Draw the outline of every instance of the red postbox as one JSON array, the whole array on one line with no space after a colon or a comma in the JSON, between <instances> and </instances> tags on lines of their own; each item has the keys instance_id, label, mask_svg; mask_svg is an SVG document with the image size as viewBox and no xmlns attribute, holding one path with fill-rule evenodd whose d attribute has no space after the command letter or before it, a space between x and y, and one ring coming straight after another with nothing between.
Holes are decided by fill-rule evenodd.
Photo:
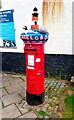
<instances>
[{"instance_id":1,"label":"red postbox","mask_svg":"<svg viewBox=\"0 0 74 120\"><path fill-rule=\"evenodd\" d=\"M32 105L35 105L43 103L44 99L44 43L31 43L33 44L26 43L24 48L24 52L26 56L26 81L27 79L26 84L26 88L27 98L27 102Z\"/></svg>"},{"instance_id":2,"label":"red postbox","mask_svg":"<svg viewBox=\"0 0 74 120\"><path fill-rule=\"evenodd\" d=\"M26 30L26 32L22 33L20 37L21 37L21 38L24 42L25 44L24 51L26 58L26 100L28 104L33 105L38 105L43 103L44 101L44 44L48 39L48 32L41 32L41 29L39 32L39 29L35 29L38 27L36 23L38 22L36 21L35 21L35 25L30 26L33 28L30 30ZM36 10L35 14L32 14L35 19L36 20L36 16L38 21L37 7L36 9L35 7L34 10Z\"/></svg>"}]
</instances>

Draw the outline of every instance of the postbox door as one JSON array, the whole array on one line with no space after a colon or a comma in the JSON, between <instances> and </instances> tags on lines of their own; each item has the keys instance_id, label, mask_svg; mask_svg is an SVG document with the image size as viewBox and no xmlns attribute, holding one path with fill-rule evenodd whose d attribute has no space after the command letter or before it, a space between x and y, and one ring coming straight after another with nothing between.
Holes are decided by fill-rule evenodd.
<instances>
[{"instance_id":1,"label":"postbox door","mask_svg":"<svg viewBox=\"0 0 74 120\"><path fill-rule=\"evenodd\" d=\"M37 54L36 52L32 54L32 52L31 54L29 50L29 53L26 54L26 81L27 79L26 84L26 88L28 93L33 94L39 94L43 93L44 89L44 48L42 47L45 47L41 44L42 45L38 46L39 51Z\"/></svg>"}]
</instances>

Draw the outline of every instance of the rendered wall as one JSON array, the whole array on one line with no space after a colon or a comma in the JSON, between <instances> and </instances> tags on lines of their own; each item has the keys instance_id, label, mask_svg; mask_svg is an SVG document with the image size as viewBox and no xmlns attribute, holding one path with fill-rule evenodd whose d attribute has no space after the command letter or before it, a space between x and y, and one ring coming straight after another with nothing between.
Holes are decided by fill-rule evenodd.
<instances>
[{"instance_id":1,"label":"rendered wall","mask_svg":"<svg viewBox=\"0 0 74 120\"><path fill-rule=\"evenodd\" d=\"M72 0L71 1L63 0L63 4L64 6L62 11L62 15L61 15L59 20L57 21L59 22L55 22L53 23L52 21L48 23L49 33L49 39L47 43L45 45L45 54L70 54L71 56L72 52ZM0 9L1 10L15 9L14 10L14 19L15 29L15 33L16 39L17 49L6 49L0 48L0 51L5 52L22 52L23 54L23 49L24 45L22 41L21 39L20 41L20 35L23 30L22 28L25 24L30 30L30 27L32 23L31 18L32 20L32 16L33 8L36 6L38 8L39 14L39 24L41 28L42 24L42 1L44 0L34 0L36 1L32 0L26 0L28 1L23 0L19 1L21 0L15 0L17 1L13 0L14 1L9 0L5 1L7 0L2 0L2 9Z\"/></svg>"},{"instance_id":2,"label":"rendered wall","mask_svg":"<svg viewBox=\"0 0 74 120\"><path fill-rule=\"evenodd\" d=\"M49 55L50 54L45 54L45 61L44 65L45 69L45 76L54 77L65 79L69 79L70 80L72 75L73 77L74 75L74 61L73 63L74 59L74 56L70 55L59 55L61 54L57 55L53 54ZM2 55L2 71L14 73L18 73L19 75L19 73L24 74L26 74L26 65L25 58L25 54L21 53L7 53L3 52ZM1 56L1 52L0 54Z\"/></svg>"}]
</instances>

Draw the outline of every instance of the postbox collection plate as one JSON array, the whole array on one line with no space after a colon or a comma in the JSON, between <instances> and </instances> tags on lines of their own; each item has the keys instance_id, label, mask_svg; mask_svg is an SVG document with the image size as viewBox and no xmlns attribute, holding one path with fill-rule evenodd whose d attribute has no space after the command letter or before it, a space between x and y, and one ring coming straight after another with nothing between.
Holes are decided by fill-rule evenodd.
<instances>
[{"instance_id":1,"label":"postbox collection plate","mask_svg":"<svg viewBox=\"0 0 74 120\"><path fill-rule=\"evenodd\" d=\"M34 55L28 55L28 65L33 66L34 66Z\"/></svg>"}]
</instances>

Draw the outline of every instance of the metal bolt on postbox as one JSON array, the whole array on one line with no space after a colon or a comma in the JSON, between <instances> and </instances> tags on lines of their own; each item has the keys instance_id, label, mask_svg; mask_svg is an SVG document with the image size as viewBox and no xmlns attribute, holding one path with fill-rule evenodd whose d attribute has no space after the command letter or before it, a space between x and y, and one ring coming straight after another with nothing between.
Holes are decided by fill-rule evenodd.
<instances>
[{"instance_id":1,"label":"metal bolt on postbox","mask_svg":"<svg viewBox=\"0 0 74 120\"><path fill-rule=\"evenodd\" d=\"M33 105L38 105L43 103L44 101L44 45L46 41L47 43L49 33L44 29L44 27L40 29L39 30L39 25L37 25L38 19L38 10L36 7L33 9L34 13L32 15L32 22L34 22L33 26L32 24L31 26L31 30L29 30L25 29L24 33L21 34L20 37L24 42L25 44L24 51L26 58L26 100L28 104ZM26 26L25 28L27 28Z\"/></svg>"}]
</instances>

